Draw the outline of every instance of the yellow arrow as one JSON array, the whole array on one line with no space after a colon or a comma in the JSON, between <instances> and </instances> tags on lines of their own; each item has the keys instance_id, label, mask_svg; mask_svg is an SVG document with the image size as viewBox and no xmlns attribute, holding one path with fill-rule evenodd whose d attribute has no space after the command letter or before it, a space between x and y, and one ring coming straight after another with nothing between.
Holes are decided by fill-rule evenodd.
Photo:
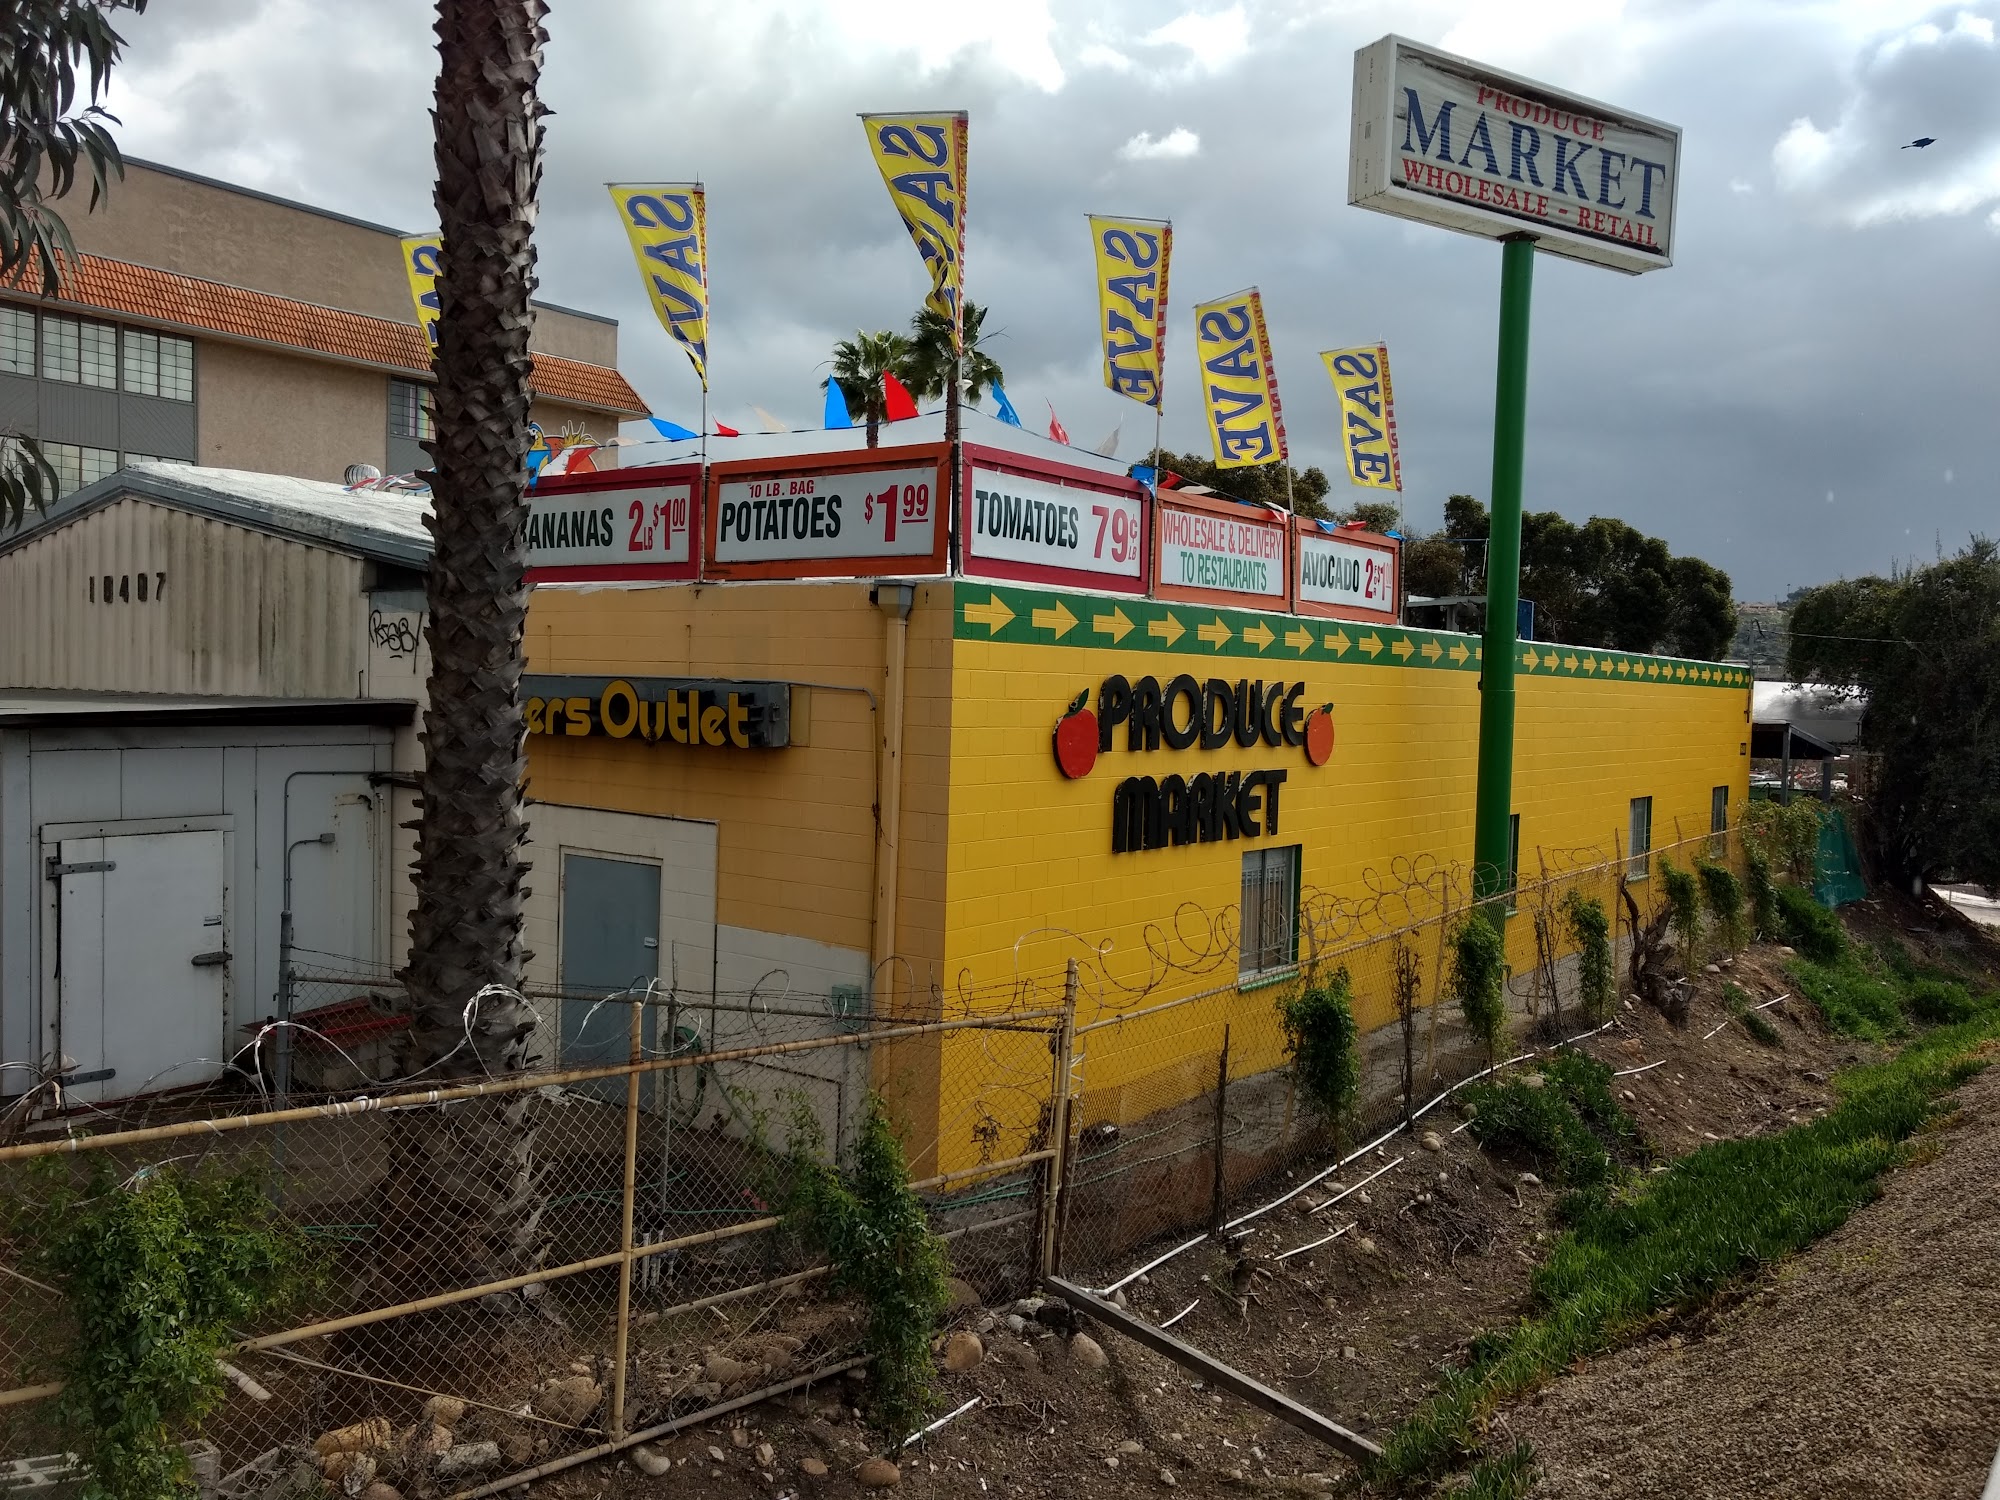
<instances>
[{"instance_id":1,"label":"yellow arrow","mask_svg":"<svg viewBox=\"0 0 2000 1500\"><path fill-rule=\"evenodd\" d=\"M1185 631L1176 617L1169 613L1162 617L1148 622L1148 634L1164 640L1169 647L1177 643Z\"/></svg>"},{"instance_id":2,"label":"yellow arrow","mask_svg":"<svg viewBox=\"0 0 2000 1500\"><path fill-rule=\"evenodd\" d=\"M1198 638L1218 649L1232 638L1233 633L1218 616L1214 621L1197 626Z\"/></svg>"},{"instance_id":3,"label":"yellow arrow","mask_svg":"<svg viewBox=\"0 0 2000 1500\"><path fill-rule=\"evenodd\" d=\"M1345 634L1343 629L1324 637L1324 643L1327 648L1332 650L1338 655L1343 655L1353 643Z\"/></svg>"},{"instance_id":4,"label":"yellow arrow","mask_svg":"<svg viewBox=\"0 0 2000 1500\"><path fill-rule=\"evenodd\" d=\"M1016 617L1013 611L994 593L987 603L966 603L964 611L967 622L988 625L990 634L995 635Z\"/></svg>"},{"instance_id":5,"label":"yellow arrow","mask_svg":"<svg viewBox=\"0 0 2000 1500\"><path fill-rule=\"evenodd\" d=\"M1415 650L1407 637L1400 637L1391 644L1392 653L1402 660L1406 662Z\"/></svg>"},{"instance_id":6,"label":"yellow arrow","mask_svg":"<svg viewBox=\"0 0 2000 1500\"><path fill-rule=\"evenodd\" d=\"M1542 659L1532 646L1524 654L1522 659L1530 670L1534 670L1540 663Z\"/></svg>"},{"instance_id":7,"label":"yellow arrow","mask_svg":"<svg viewBox=\"0 0 2000 1500\"><path fill-rule=\"evenodd\" d=\"M1483 664L1483 643L1474 647L1473 655L1475 661Z\"/></svg>"},{"instance_id":8,"label":"yellow arrow","mask_svg":"<svg viewBox=\"0 0 2000 1500\"><path fill-rule=\"evenodd\" d=\"M1031 609L1031 623L1034 628L1050 630L1058 640L1077 624L1075 616L1071 614L1060 599L1050 608Z\"/></svg>"},{"instance_id":9,"label":"yellow arrow","mask_svg":"<svg viewBox=\"0 0 2000 1500\"><path fill-rule=\"evenodd\" d=\"M1706 682L1710 680L1710 669L1706 667L1700 669L1699 677L1701 681Z\"/></svg>"},{"instance_id":10,"label":"yellow arrow","mask_svg":"<svg viewBox=\"0 0 2000 1500\"><path fill-rule=\"evenodd\" d=\"M1587 673L1593 673L1596 669L1596 661L1593 656L1587 655L1582 660L1582 666Z\"/></svg>"},{"instance_id":11,"label":"yellow arrow","mask_svg":"<svg viewBox=\"0 0 2000 1500\"><path fill-rule=\"evenodd\" d=\"M1286 633L1284 640L1286 644L1296 651L1302 653L1309 648L1312 642L1312 634L1310 630L1301 626Z\"/></svg>"},{"instance_id":12,"label":"yellow arrow","mask_svg":"<svg viewBox=\"0 0 2000 1500\"><path fill-rule=\"evenodd\" d=\"M1266 649L1276 637L1268 625L1260 620L1251 626L1243 629L1242 636L1246 642L1256 642L1260 651Z\"/></svg>"},{"instance_id":13,"label":"yellow arrow","mask_svg":"<svg viewBox=\"0 0 2000 1500\"><path fill-rule=\"evenodd\" d=\"M1687 675L1687 669L1683 666L1676 666L1674 669L1674 676L1676 680L1684 680Z\"/></svg>"},{"instance_id":14,"label":"yellow arrow","mask_svg":"<svg viewBox=\"0 0 2000 1500\"><path fill-rule=\"evenodd\" d=\"M1132 628L1132 623L1123 613L1121 608L1115 606L1109 615L1097 615L1093 617L1093 628L1096 633L1109 635L1115 643L1121 641Z\"/></svg>"},{"instance_id":15,"label":"yellow arrow","mask_svg":"<svg viewBox=\"0 0 2000 1500\"><path fill-rule=\"evenodd\" d=\"M1368 635L1360 638L1357 644L1373 658L1378 655L1382 647L1382 641L1372 630Z\"/></svg>"},{"instance_id":16,"label":"yellow arrow","mask_svg":"<svg viewBox=\"0 0 2000 1500\"><path fill-rule=\"evenodd\" d=\"M1442 656L1443 652L1442 648L1435 639L1426 639L1421 649L1424 656L1427 660L1434 662Z\"/></svg>"},{"instance_id":17,"label":"yellow arrow","mask_svg":"<svg viewBox=\"0 0 2000 1500\"><path fill-rule=\"evenodd\" d=\"M1657 662L1648 662L1646 668L1646 675L1653 678L1658 678L1659 674L1659 670Z\"/></svg>"},{"instance_id":18,"label":"yellow arrow","mask_svg":"<svg viewBox=\"0 0 2000 1500\"><path fill-rule=\"evenodd\" d=\"M1629 664L1626 659L1620 658L1616 664L1616 669L1620 675L1627 675L1629 668Z\"/></svg>"},{"instance_id":19,"label":"yellow arrow","mask_svg":"<svg viewBox=\"0 0 2000 1500\"><path fill-rule=\"evenodd\" d=\"M1463 642L1453 644L1448 654L1455 663L1462 665L1471 653Z\"/></svg>"},{"instance_id":20,"label":"yellow arrow","mask_svg":"<svg viewBox=\"0 0 2000 1500\"><path fill-rule=\"evenodd\" d=\"M1565 670L1574 671L1578 665L1578 660L1573 653L1565 657L1564 664Z\"/></svg>"}]
</instances>

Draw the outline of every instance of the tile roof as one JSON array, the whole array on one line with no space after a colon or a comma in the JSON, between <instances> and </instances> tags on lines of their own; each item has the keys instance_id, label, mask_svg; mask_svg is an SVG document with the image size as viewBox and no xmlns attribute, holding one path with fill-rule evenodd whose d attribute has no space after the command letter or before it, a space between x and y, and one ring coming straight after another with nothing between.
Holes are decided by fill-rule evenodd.
<instances>
[{"instance_id":1,"label":"tile roof","mask_svg":"<svg viewBox=\"0 0 2000 1500\"><path fill-rule=\"evenodd\" d=\"M87 254L66 261L59 302L166 323L228 337L295 348L331 357L422 375L430 373L429 353L417 326ZM532 388L539 396L621 416L646 416L645 404L618 370L543 354L533 356ZM38 282L29 280L9 289L31 294Z\"/></svg>"}]
</instances>

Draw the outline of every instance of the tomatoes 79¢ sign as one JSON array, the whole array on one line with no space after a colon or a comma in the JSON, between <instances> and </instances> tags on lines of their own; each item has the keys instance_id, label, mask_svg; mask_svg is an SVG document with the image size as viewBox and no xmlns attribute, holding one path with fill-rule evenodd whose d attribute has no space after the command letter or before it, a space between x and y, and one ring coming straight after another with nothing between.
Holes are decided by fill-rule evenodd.
<instances>
[{"instance_id":1,"label":"tomatoes 79\u00a2 sign","mask_svg":"<svg viewBox=\"0 0 2000 1500\"><path fill-rule=\"evenodd\" d=\"M799 472L733 478L720 476L715 492L710 560L717 564L773 565L756 570L768 574L795 570L803 574L860 571L881 560L928 560L941 549L939 468L928 464L879 470Z\"/></svg>"}]
</instances>

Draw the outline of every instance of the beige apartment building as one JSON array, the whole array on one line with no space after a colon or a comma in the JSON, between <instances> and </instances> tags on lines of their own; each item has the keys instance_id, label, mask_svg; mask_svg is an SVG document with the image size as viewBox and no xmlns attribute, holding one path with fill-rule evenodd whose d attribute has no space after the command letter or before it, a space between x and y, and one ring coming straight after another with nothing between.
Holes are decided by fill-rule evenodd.
<instances>
[{"instance_id":1,"label":"beige apartment building","mask_svg":"<svg viewBox=\"0 0 2000 1500\"><path fill-rule=\"evenodd\" d=\"M82 487L141 457L338 482L349 464L370 463L386 473L410 472L428 462L418 442L429 434L429 357L402 268L398 230L154 164L128 160L126 174L95 212L85 213L81 196L66 206L79 258L54 299L34 295L38 280L0 289L0 429L38 438L62 477L65 491ZM616 321L538 302L534 335L534 418L550 436L569 431L610 439L621 421L646 415L644 404L618 370Z\"/></svg>"}]
</instances>

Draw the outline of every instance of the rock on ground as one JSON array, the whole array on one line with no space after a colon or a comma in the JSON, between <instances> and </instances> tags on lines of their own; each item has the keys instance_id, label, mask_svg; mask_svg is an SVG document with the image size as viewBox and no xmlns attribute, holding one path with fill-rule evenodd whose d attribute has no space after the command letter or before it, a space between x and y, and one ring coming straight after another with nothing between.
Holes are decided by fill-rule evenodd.
<instances>
[{"instance_id":1,"label":"rock on ground","mask_svg":"<svg viewBox=\"0 0 2000 1500\"><path fill-rule=\"evenodd\" d=\"M984 1346L976 1334L966 1331L959 1331L952 1334L946 1343L943 1358L944 1369L953 1373L965 1373L977 1367L984 1358Z\"/></svg>"},{"instance_id":2,"label":"rock on ground","mask_svg":"<svg viewBox=\"0 0 2000 1500\"><path fill-rule=\"evenodd\" d=\"M855 1467L854 1479L864 1488L877 1489L895 1487L900 1484L901 1475L896 1465L882 1457L868 1457Z\"/></svg>"}]
</instances>

